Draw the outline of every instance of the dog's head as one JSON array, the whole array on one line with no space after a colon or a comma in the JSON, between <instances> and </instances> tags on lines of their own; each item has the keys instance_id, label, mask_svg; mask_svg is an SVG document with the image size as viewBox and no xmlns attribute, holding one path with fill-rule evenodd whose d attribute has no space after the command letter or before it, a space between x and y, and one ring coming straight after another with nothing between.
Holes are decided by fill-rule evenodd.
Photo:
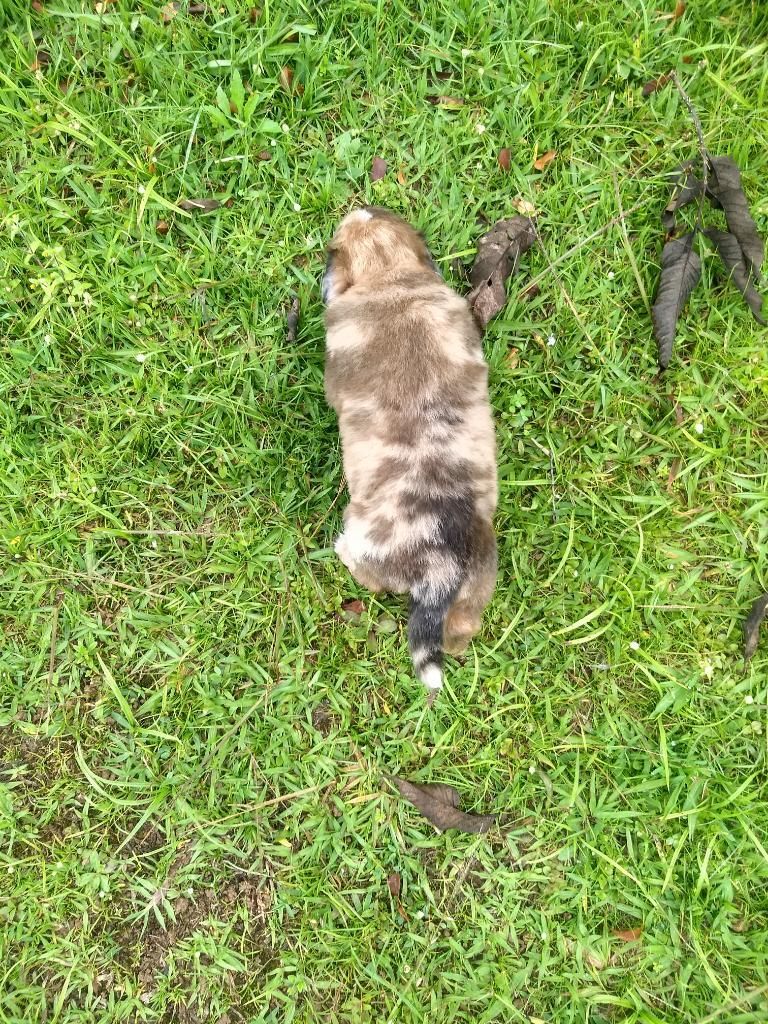
<instances>
[{"instance_id":1,"label":"dog's head","mask_svg":"<svg viewBox=\"0 0 768 1024\"><path fill-rule=\"evenodd\" d=\"M327 262L322 286L323 300L329 304L350 288L362 284L373 288L384 279L430 269L438 274L422 235L395 213L381 207L365 206L354 210L345 216L339 225L327 250Z\"/></svg>"}]
</instances>

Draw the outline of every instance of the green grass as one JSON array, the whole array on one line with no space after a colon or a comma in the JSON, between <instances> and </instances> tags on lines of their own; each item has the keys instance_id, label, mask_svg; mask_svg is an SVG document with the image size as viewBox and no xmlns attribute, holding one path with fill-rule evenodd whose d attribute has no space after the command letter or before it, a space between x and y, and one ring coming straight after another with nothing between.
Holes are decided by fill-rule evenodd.
<instances>
[{"instance_id":1,"label":"green grass","mask_svg":"<svg viewBox=\"0 0 768 1024\"><path fill-rule=\"evenodd\" d=\"M741 622L752 599L768 586L768 374L765 336L710 261L684 318L670 372L658 380L649 318L626 248L652 298L658 273L665 172L697 151L690 119L671 86L644 100L640 87L675 64L700 112L711 151L736 157L762 234L768 233L768 21L757 5L696 0L676 23L658 18L669 3L480 2L265 4L255 23L236 0L214 0L210 15L161 21L160 3L45 0L41 11L7 0L0 15L0 335L0 750L0 1017L5 1022L492 1022L748 1023L768 1020L768 642L745 670L740 658ZM547 251L531 250L508 306L486 334L500 455L500 581L483 633L430 712L408 665L402 601L360 594L330 549L344 499L335 419L322 399L323 333L318 281L332 225L356 201L393 206L425 231L436 258L458 288L486 219L511 215L516 195L536 204ZM486 836L439 835L382 781L385 772L456 784L468 809L503 811L511 824ZM180 197L233 199L212 214L184 216L173 209ZM284 313L294 290L304 307L298 341L286 343ZM618 214L617 187L628 217L547 268ZM540 295L527 303L514 297L530 275L542 275ZM390 162L386 179L372 186L367 173L376 154ZM305 90L289 96L278 81L285 64ZM431 106L432 93L465 97L459 110ZM543 174L531 170L536 155L554 147L559 155ZM386 886L391 872L402 876L402 915ZM366 609L349 622L341 604L361 596ZM513 151L508 175L496 163L502 145ZM30 71L39 48L51 61Z\"/></svg>"}]
</instances>

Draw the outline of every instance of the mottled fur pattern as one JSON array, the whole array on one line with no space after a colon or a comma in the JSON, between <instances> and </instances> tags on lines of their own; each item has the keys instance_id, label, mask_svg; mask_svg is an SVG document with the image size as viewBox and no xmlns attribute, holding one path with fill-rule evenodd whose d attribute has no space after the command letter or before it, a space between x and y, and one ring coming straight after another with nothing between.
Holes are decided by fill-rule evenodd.
<instances>
[{"instance_id":1,"label":"mottled fur pattern","mask_svg":"<svg viewBox=\"0 0 768 1024\"><path fill-rule=\"evenodd\" d=\"M378 207L353 210L340 224L329 248L323 292L327 304L325 389L328 401L338 414L345 473L351 495L335 550L357 581L369 589L411 594L409 645L417 676L432 690L442 685L442 652L460 653L477 631L495 585L497 568L496 542L491 523L497 501L495 442L480 335L468 306L441 278L420 235L396 214Z\"/></svg>"}]
</instances>

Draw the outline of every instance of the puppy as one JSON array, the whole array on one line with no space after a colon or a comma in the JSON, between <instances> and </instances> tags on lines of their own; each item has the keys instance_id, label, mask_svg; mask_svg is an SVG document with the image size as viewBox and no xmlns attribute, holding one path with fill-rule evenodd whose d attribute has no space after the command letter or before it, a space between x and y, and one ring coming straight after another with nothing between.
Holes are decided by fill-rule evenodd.
<instances>
[{"instance_id":1,"label":"puppy","mask_svg":"<svg viewBox=\"0 0 768 1024\"><path fill-rule=\"evenodd\" d=\"M329 247L322 294L327 305L325 387L327 399L338 415L345 472L351 498L334 549L357 581L372 591L410 592L409 645L416 674L432 692L442 685L443 652L460 653L480 627L481 615L493 592L497 573L497 548L491 521L497 504L495 441L480 334L467 304L443 282L420 235L400 217L383 208L367 207L352 211L341 222Z\"/></svg>"}]
</instances>

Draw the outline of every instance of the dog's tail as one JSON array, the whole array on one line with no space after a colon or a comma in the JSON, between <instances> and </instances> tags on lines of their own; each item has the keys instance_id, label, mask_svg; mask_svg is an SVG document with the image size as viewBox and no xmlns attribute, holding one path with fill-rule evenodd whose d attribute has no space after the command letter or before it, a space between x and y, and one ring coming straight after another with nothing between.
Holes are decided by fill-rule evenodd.
<instances>
[{"instance_id":1,"label":"dog's tail","mask_svg":"<svg viewBox=\"0 0 768 1024\"><path fill-rule=\"evenodd\" d=\"M443 646L444 622L457 593L458 587L447 589L429 586L414 588L411 594L411 603L408 630L409 647L416 675L433 694L442 686Z\"/></svg>"}]
</instances>

